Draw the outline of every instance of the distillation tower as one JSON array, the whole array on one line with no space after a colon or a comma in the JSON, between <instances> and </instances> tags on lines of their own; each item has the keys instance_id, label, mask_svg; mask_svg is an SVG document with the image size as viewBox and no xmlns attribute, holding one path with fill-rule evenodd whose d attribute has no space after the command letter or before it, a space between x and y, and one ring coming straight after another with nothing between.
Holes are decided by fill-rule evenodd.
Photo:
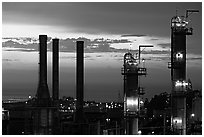
<instances>
[{"instance_id":1,"label":"distillation tower","mask_svg":"<svg viewBox=\"0 0 204 137\"><path fill-rule=\"evenodd\" d=\"M144 94L144 92L143 88L140 87L139 82L139 76L146 75L146 69L143 65L143 68L140 63L140 47L154 47L152 46L140 46L139 49L139 56L138 54L134 54L130 52L127 52L124 56L124 62L122 70L122 75L124 75L124 118L125 126L124 124L125 130L125 134L127 135L131 135L138 134L138 122L140 106L140 96Z\"/></svg>"},{"instance_id":2,"label":"distillation tower","mask_svg":"<svg viewBox=\"0 0 204 137\"><path fill-rule=\"evenodd\" d=\"M175 134L181 134L185 135L186 133L186 95L188 83L186 80L186 36L188 35L192 35L194 30L190 27L188 27L188 19L187 21L189 14L195 12L199 12L196 10L187 10L186 12L186 16L174 16L171 20L171 62L169 62L168 66L171 70L172 91L171 95L172 97L171 108L172 106L171 119L171 125L172 129Z\"/></svg>"}]
</instances>

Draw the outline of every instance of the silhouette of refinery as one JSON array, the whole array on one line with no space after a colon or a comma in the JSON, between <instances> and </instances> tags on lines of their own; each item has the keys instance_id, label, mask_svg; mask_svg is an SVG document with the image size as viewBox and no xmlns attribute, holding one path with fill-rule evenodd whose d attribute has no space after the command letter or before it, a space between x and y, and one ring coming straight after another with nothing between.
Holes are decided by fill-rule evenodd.
<instances>
[{"instance_id":1,"label":"silhouette of refinery","mask_svg":"<svg viewBox=\"0 0 204 137\"><path fill-rule=\"evenodd\" d=\"M72 135L99 135L103 134L107 135L111 134L120 135L158 134L178 134L182 135L191 134L202 134L201 125L202 127L202 105L201 107L202 96L201 91L193 90L191 81L186 79L186 35L192 35L193 28L188 27L188 17L191 13L198 12L197 10L187 10L186 16L176 16L171 19L171 62L167 64L171 71L171 78L172 86L171 93L162 93L159 95L155 95L150 101L147 99L143 100L142 96L145 95L144 88L140 86L140 76L147 76L147 69L145 66L145 59L141 59L140 56L145 47L153 47L153 45L139 45L138 54L131 50L124 54L123 63L121 74L123 75L124 89L123 101L119 102L106 102L84 101L84 41L76 41L76 99L68 97L59 98L60 87L59 86L59 39L52 39L52 51L53 55L52 62L52 96L51 98L47 80L47 35L39 35L39 81L37 89L36 96L25 101L20 101L8 100L3 102L2 121L2 133L15 135L19 134L52 135L63 135L67 134Z\"/></svg>"}]
</instances>

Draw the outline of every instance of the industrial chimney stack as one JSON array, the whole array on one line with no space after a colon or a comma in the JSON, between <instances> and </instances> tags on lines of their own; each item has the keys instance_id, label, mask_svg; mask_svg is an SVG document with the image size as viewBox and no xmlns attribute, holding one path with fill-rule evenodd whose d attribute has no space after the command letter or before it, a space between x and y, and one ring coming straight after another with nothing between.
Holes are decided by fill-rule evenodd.
<instances>
[{"instance_id":1,"label":"industrial chimney stack","mask_svg":"<svg viewBox=\"0 0 204 137\"><path fill-rule=\"evenodd\" d=\"M33 129L34 134L41 135L45 135L52 134L52 116L51 101L48 87L47 82L47 35L39 35L39 52L40 56L39 61L39 82L37 92L37 98L36 102L33 107L33 114L34 118Z\"/></svg>"},{"instance_id":2,"label":"industrial chimney stack","mask_svg":"<svg viewBox=\"0 0 204 137\"><path fill-rule=\"evenodd\" d=\"M59 98L59 39L53 39L53 85L52 83L53 89L52 87L53 92L52 90L53 94L52 94L53 96L53 100L56 104L56 102Z\"/></svg>"},{"instance_id":3,"label":"industrial chimney stack","mask_svg":"<svg viewBox=\"0 0 204 137\"><path fill-rule=\"evenodd\" d=\"M37 95L38 105L48 105L50 100L50 96L48 87L47 82L47 35L39 35L39 52L40 56L39 61L39 82L37 91Z\"/></svg>"},{"instance_id":4,"label":"industrial chimney stack","mask_svg":"<svg viewBox=\"0 0 204 137\"><path fill-rule=\"evenodd\" d=\"M76 107L76 112L75 121L79 123L82 123L83 121L83 106L84 90L84 56L83 58L84 50L84 41L77 41L77 62L76 67L77 71L76 76L77 76L76 83L76 100L77 98Z\"/></svg>"}]
</instances>

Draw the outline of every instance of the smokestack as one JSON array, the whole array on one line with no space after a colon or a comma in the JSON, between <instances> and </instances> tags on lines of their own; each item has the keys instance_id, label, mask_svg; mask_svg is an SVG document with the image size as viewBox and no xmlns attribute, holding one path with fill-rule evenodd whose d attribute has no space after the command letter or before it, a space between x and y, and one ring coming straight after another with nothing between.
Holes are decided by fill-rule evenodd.
<instances>
[{"instance_id":1,"label":"smokestack","mask_svg":"<svg viewBox=\"0 0 204 137\"><path fill-rule=\"evenodd\" d=\"M52 93L53 97L53 100L56 101L59 99L59 39L53 39L53 82L52 86L53 84L53 89L52 89L53 91L53 95Z\"/></svg>"},{"instance_id":2,"label":"smokestack","mask_svg":"<svg viewBox=\"0 0 204 137\"><path fill-rule=\"evenodd\" d=\"M40 104L45 105L48 103L48 99L50 98L49 91L47 83L47 35L39 35L39 82L37 92L37 98Z\"/></svg>"},{"instance_id":3,"label":"smokestack","mask_svg":"<svg viewBox=\"0 0 204 137\"><path fill-rule=\"evenodd\" d=\"M77 101L76 104L76 117L75 121L81 123L79 122L83 122L83 105L84 89L84 60L83 56L84 52L84 41L77 41L77 62L76 66L77 72L76 77L77 75L76 84L76 93L77 91L76 96Z\"/></svg>"}]
</instances>

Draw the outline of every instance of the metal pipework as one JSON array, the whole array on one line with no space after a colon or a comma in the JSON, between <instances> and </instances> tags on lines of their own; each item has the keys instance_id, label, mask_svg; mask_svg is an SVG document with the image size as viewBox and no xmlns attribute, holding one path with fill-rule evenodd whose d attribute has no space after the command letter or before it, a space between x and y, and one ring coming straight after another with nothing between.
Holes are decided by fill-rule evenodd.
<instances>
[{"instance_id":1,"label":"metal pipework","mask_svg":"<svg viewBox=\"0 0 204 137\"><path fill-rule=\"evenodd\" d=\"M191 14L194 13L198 13L199 11L200 10L190 9L188 10L186 10L186 18L188 18L190 14L191 12Z\"/></svg>"},{"instance_id":2,"label":"metal pipework","mask_svg":"<svg viewBox=\"0 0 204 137\"><path fill-rule=\"evenodd\" d=\"M139 65L140 63L140 55L142 51L141 50L142 47L145 47L143 48L148 47L153 47L153 45L139 45Z\"/></svg>"}]
</instances>

